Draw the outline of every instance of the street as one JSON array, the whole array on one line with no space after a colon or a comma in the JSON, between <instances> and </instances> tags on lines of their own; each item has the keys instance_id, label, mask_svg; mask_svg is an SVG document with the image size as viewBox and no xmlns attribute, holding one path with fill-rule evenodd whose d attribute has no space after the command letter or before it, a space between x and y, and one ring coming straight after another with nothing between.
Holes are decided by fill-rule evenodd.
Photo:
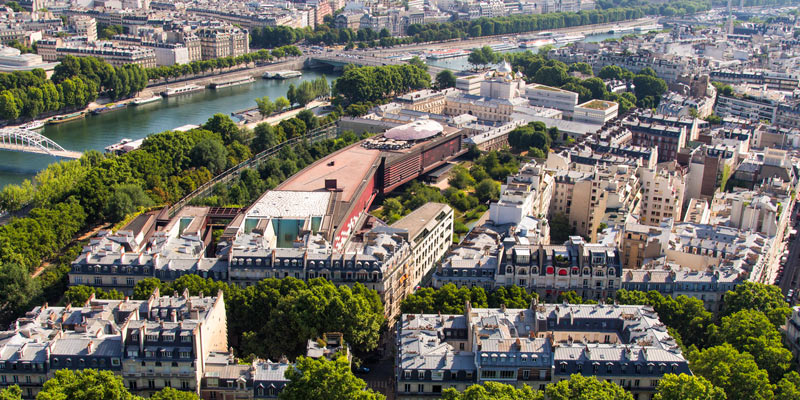
<instances>
[{"instance_id":1,"label":"street","mask_svg":"<svg viewBox=\"0 0 800 400\"><path fill-rule=\"evenodd\" d=\"M798 280L798 268L800 253L800 246L798 243L798 235L794 235L796 236L788 242L788 253L787 260L785 264L782 261L783 269L783 273L780 279L776 284L780 287L785 296L790 289L795 289L793 298L790 304L793 305L796 298L796 291ZM800 209L797 205L792 211L792 215L789 230L796 229L798 220L796 215Z\"/></svg>"}]
</instances>

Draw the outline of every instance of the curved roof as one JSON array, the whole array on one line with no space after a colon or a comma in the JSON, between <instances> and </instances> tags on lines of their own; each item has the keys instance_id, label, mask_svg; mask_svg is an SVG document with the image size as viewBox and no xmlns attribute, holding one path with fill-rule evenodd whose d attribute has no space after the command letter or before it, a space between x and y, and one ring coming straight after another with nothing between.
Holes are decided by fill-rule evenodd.
<instances>
[{"instance_id":1,"label":"curved roof","mask_svg":"<svg viewBox=\"0 0 800 400\"><path fill-rule=\"evenodd\" d=\"M438 122L428 119L424 119L389 129L383 134L386 139L409 141L416 140L422 140L434 136L443 132L443 126Z\"/></svg>"},{"instance_id":2,"label":"curved roof","mask_svg":"<svg viewBox=\"0 0 800 400\"><path fill-rule=\"evenodd\" d=\"M498 72L503 73L508 73L512 72L512 68L508 62L506 61L504 61L501 66L497 69Z\"/></svg>"}]
</instances>

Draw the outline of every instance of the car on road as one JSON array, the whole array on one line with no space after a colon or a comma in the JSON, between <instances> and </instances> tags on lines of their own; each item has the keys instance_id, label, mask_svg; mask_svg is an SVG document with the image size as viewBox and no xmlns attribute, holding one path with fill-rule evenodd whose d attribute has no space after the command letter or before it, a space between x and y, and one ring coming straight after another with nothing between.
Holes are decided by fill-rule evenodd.
<instances>
[{"instance_id":1,"label":"car on road","mask_svg":"<svg viewBox=\"0 0 800 400\"><path fill-rule=\"evenodd\" d=\"M360 367L354 368L354 372L357 374L367 374L370 372L370 368L362 366Z\"/></svg>"}]
</instances>

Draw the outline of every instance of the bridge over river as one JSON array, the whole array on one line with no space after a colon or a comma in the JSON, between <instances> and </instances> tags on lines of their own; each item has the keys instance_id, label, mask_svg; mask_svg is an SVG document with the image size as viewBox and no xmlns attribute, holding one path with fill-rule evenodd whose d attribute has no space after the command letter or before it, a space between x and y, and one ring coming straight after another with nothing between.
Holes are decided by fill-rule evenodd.
<instances>
[{"instance_id":1,"label":"bridge over river","mask_svg":"<svg viewBox=\"0 0 800 400\"><path fill-rule=\"evenodd\" d=\"M67 150L52 140L34 131L20 128L5 128L0 131L0 150L49 155L64 158L76 159L81 157L83 153Z\"/></svg>"}]
</instances>

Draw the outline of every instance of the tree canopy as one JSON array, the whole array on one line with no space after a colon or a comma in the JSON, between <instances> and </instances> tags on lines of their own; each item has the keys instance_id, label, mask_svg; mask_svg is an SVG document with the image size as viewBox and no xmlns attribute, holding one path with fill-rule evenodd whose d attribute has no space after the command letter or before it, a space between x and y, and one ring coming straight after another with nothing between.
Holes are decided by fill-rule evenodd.
<instances>
[{"instance_id":1,"label":"tree canopy","mask_svg":"<svg viewBox=\"0 0 800 400\"><path fill-rule=\"evenodd\" d=\"M338 400L384 400L385 396L366 388L366 383L351 372L349 363L345 357L340 357L334 360L328 360L324 358L316 359L301 356L297 360L294 368L287 369L286 376L289 381L278 397L282 400L304 400L315 399Z\"/></svg>"},{"instance_id":2,"label":"tree canopy","mask_svg":"<svg viewBox=\"0 0 800 400\"><path fill-rule=\"evenodd\" d=\"M681 373L680 375L672 374L665 374L661 379L657 387L657 393L654 395L653 400L726 400L726 395L723 389L714 386L711 382L700 376L694 376Z\"/></svg>"}]
</instances>

